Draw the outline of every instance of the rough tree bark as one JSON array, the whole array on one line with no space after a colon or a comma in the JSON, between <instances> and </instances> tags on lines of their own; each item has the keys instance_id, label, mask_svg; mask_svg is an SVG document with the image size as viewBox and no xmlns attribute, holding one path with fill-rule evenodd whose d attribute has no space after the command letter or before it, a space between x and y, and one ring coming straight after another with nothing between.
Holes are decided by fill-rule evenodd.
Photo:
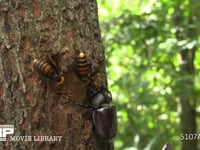
<instances>
[{"instance_id":1,"label":"rough tree bark","mask_svg":"<svg viewBox=\"0 0 200 150\"><path fill-rule=\"evenodd\" d=\"M87 94L88 82L95 82L96 88L107 87L107 82L105 69L104 52L104 48L102 44L98 20L96 0L9 0L1 0L0 3L0 92L0 125L15 125L15 136L62 136L62 140L53 142L36 142L32 141L14 142L0 142L0 149L22 150L24 149L37 150L41 149L64 150L97 150L112 149L109 143L100 141L94 131L94 126L92 120L92 113L91 109L84 108L74 104L73 102L87 105L89 101ZM46 53L51 56L56 65L59 72L65 77L64 84L58 85L53 81L40 74L33 69L32 61L36 58L42 59ZM77 75L76 68L76 60L77 56L81 51L85 53L91 66L90 72L96 72L87 81L83 80Z\"/></svg>"}]
</instances>

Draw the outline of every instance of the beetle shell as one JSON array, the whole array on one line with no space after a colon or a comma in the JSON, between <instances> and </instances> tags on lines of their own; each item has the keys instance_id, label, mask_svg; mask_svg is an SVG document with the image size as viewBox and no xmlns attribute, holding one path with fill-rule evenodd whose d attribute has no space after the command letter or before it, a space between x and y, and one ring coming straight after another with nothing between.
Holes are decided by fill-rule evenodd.
<instances>
[{"instance_id":1,"label":"beetle shell","mask_svg":"<svg viewBox=\"0 0 200 150\"><path fill-rule=\"evenodd\" d=\"M103 104L107 103L107 99L105 97L103 93L100 92L96 94L91 98L91 102L90 102L92 106L92 107L97 108L101 106Z\"/></svg>"},{"instance_id":2,"label":"beetle shell","mask_svg":"<svg viewBox=\"0 0 200 150\"><path fill-rule=\"evenodd\" d=\"M116 112L116 108L115 106L111 106L107 105L102 107L98 109L96 109L93 113L93 120L95 127L96 132L99 137L104 141L108 141L110 140L116 135L117 131L117 121Z\"/></svg>"}]
</instances>

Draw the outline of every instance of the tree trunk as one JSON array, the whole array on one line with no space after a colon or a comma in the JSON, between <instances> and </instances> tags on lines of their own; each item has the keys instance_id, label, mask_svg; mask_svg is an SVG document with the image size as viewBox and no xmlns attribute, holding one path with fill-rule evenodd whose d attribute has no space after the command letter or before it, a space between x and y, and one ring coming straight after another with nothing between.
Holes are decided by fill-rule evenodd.
<instances>
[{"instance_id":1,"label":"tree trunk","mask_svg":"<svg viewBox=\"0 0 200 150\"><path fill-rule=\"evenodd\" d=\"M180 57L180 71L181 79L178 84L179 85L180 111L180 129L181 137L180 135L181 143L181 150L189 150L187 149L197 150L197 139L193 138L189 138L192 137L189 135L193 135L196 134L196 104L194 88L194 82L195 68L194 64L195 54L197 47L195 44L194 46L190 48L186 46L182 46L181 48ZM175 25L178 30L176 34L176 37L178 41L182 41L186 39L186 38L192 41L198 40L198 31L196 27L192 26L190 25L192 24L194 25L195 20L197 20L198 16L198 8L194 5L199 2L195 1L197 0L190 0L190 5L188 5L188 10L189 14L188 18L185 18L184 17L184 11L186 11L179 8L181 7L177 7L175 11L176 16L175 19ZM187 19L188 19L188 28L186 29L183 28L182 23ZM184 29L183 31L180 30Z\"/></svg>"},{"instance_id":2,"label":"tree trunk","mask_svg":"<svg viewBox=\"0 0 200 150\"><path fill-rule=\"evenodd\" d=\"M42 149L63 150L97 150L112 149L112 142L102 142L96 134L94 130L94 125L92 117L93 111L88 105L90 98L87 93L88 89L92 83L97 90L107 86L104 56L104 48L101 41L97 12L97 5L96 0L38 0L27 1L19 0L2 0L0 3L0 48L1 46L0 56L0 125L14 125L14 133L11 137L18 136L31 136L31 139L27 140L12 141L0 142L0 149L21 150L25 149L36 150ZM40 61L45 60L48 58L52 69L60 74L64 77L64 82L58 85L53 78L43 75L45 71L36 65L36 69L33 68L33 59ZM77 65L77 56L83 51L87 58L89 70L87 70L89 75L83 78L79 73ZM39 136L61 136L61 140L45 141L34 139L34 136L39 138Z\"/></svg>"}]
</instances>

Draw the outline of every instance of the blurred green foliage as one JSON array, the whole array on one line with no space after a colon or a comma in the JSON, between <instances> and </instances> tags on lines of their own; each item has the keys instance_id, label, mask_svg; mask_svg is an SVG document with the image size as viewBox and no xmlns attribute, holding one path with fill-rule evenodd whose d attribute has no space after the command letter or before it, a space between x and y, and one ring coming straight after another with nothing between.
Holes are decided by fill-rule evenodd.
<instances>
[{"instance_id":1,"label":"blurred green foliage","mask_svg":"<svg viewBox=\"0 0 200 150\"><path fill-rule=\"evenodd\" d=\"M189 76L180 73L179 63L181 59L179 55L181 50L186 47L189 49L199 45L198 40L189 38L186 33L191 27L200 28L200 22L194 19L193 24L189 24L189 16L194 15L192 11L194 7L200 6L200 4L192 3L188 0L176 0L172 1L166 0L98 0L100 26L104 44L106 49L107 68L109 87L113 95L113 103L117 106L118 112L118 134L114 140L116 150L160 150L164 144L169 141L173 143L175 150L180 148L179 114L178 107L179 98L178 94L179 84L177 84ZM196 70L195 75L195 87L194 91L195 99L199 100L199 96L198 92L200 88L199 80L200 56L200 50L196 51L195 66ZM178 26L174 26L174 19L179 12L174 12L178 5L183 11L183 19ZM180 32L186 36L181 40L176 38L176 32ZM197 110L199 113L199 106Z\"/></svg>"}]
</instances>

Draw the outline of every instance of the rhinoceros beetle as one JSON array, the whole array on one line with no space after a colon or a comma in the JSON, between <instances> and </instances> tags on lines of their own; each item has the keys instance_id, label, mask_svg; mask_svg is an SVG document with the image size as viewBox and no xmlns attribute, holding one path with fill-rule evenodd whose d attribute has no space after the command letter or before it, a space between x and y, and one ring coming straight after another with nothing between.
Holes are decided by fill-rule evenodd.
<instances>
[{"instance_id":1,"label":"rhinoceros beetle","mask_svg":"<svg viewBox=\"0 0 200 150\"><path fill-rule=\"evenodd\" d=\"M86 104L86 105L75 102L69 101L64 102L66 103L70 103L83 108L92 108L92 116L93 122L95 129L96 133L101 140L107 142L109 142L116 135L117 131L117 124L116 107L109 104L112 100L112 97L110 92L105 88L101 88L101 89L97 91L93 89L91 89L87 91L88 97L90 100L89 104Z\"/></svg>"},{"instance_id":2,"label":"rhinoceros beetle","mask_svg":"<svg viewBox=\"0 0 200 150\"><path fill-rule=\"evenodd\" d=\"M116 107L114 106L109 105L109 104L112 100L110 92L100 91L96 93L91 97L90 102L91 106L94 108L93 115L93 121L96 133L102 141L110 141L116 135L117 131L117 120L116 111Z\"/></svg>"},{"instance_id":3,"label":"rhinoceros beetle","mask_svg":"<svg viewBox=\"0 0 200 150\"><path fill-rule=\"evenodd\" d=\"M116 110L115 106L112 106L106 105L97 109L93 112L93 120L96 132L99 137L104 141L109 141L114 137L115 137L117 130L117 123Z\"/></svg>"}]
</instances>

